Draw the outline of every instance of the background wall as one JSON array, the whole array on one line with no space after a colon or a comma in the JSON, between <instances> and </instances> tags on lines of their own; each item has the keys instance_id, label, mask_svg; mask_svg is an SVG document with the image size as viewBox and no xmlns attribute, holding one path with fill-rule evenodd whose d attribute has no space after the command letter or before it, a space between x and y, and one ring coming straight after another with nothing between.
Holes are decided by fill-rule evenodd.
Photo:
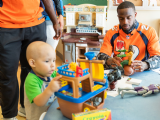
<instances>
[{"instance_id":1,"label":"background wall","mask_svg":"<svg viewBox=\"0 0 160 120\"><path fill-rule=\"evenodd\" d=\"M159 32L159 26L160 14L160 10L152 10L148 11L150 10L145 11L141 10L137 10L137 16L136 18L138 22L142 22L142 23L153 27L157 32L158 35ZM107 30L112 28L114 25L119 24L118 18L117 15L117 11L115 10L108 10L107 15L107 24L106 28Z\"/></svg>"},{"instance_id":2,"label":"background wall","mask_svg":"<svg viewBox=\"0 0 160 120\"><path fill-rule=\"evenodd\" d=\"M136 9L137 15L136 20L137 18L137 21L147 25L151 26L156 30L158 35L159 35L159 30L160 24L159 26L160 16L160 9L158 10L140 10ZM112 28L114 25L119 24L118 18L117 15L117 10L115 9L109 9L109 4L111 3L108 3L107 18L107 24L106 28L107 30Z\"/></svg>"},{"instance_id":3,"label":"background wall","mask_svg":"<svg viewBox=\"0 0 160 120\"><path fill-rule=\"evenodd\" d=\"M71 5L77 4L75 5L86 4L93 4L101 6L107 6L107 0L63 0L63 4L66 5L69 3L73 4Z\"/></svg>"}]
</instances>

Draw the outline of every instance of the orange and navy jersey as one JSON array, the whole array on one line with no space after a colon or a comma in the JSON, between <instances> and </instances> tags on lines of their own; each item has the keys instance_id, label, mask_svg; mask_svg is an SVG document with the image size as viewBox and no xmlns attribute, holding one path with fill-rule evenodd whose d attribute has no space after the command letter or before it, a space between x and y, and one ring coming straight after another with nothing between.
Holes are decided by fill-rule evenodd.
<instances>
[{"instance_id":1,"label":"orange and navy jersey","mask_svg":"<svg viewBox=\"0 0 160 120\"><path fill-rule=\"evenodd\" d=\"M133 45L134 49L133 59L135 60L139 60L143 61L148 59L150 57L155 55L159 55L160 57L160 49L159 40L156 31L151 27L137 22L136 26L133 31L129 34L127 34L121 29L120 25L118 25L114 26L114 28L109 30L106 34L104 38L104 41L100 51L102 53L104 53L110 56L111 56L113 52L115 57L116 55L121 54L125 54L127 53L118 52L118 50L122 50L126 49L127 50L129 49L129 45ZM123 60L128 58L126 57L124 57Z\"/></svg>"},{"instance_id":2,"label":"orange and navy jersey","mask_svg":"<svg viewBox=\"0 0 160 120\"><path fill-rule=\"evenodd\" d=\"M44 8L40 7L40 0L0 0L0 27L7 28L22 28L34 26L40 24L45 20L42 15L43 9Z\"/></svg>"}]
</instances>

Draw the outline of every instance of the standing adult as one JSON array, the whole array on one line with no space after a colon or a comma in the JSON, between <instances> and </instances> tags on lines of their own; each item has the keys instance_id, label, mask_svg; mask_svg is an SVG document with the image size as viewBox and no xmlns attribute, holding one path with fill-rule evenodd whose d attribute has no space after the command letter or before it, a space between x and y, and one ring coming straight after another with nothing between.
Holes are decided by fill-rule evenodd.
<instances>
[{"instance_id":1,"label":"standing adult","mask_svg":"<svg viewBox=\"0 0 160 120\"><path fill-rule=\"evenodd\" d=\"M45 10L43 13L44 17L45 15L46 25L46 30L47 38L46 42L51 45L55 50L58 44L59 40L53 40L53 36L55 36L55 32L52 26L53 26L52 22L50 18L46 12ZM64 15L63 8L63 1L61 0L53 0L53 5L55 9L54 9L56 12L58 16L58 22L60 26L58 27L62 30L64 25L63 16Z\"/></svg>"},{"instance_id":2,"label":"standing adult","mask_svg":"<svg viewBox=\"0 0 160 120\"><path fill-rule=\"evenodd\" d=\"M19 90L17 78L17 72L19 61L20 59L21 67L21 76L20 99L20 103L23 108L24 106L24 82L26 77L28 73L31 69L27 62L26 57L26 49L29 44L34 41L46 41L46 28L44 16L42 15L43 9L40 5L40 0L8 0L0 0L0 55L0 99L2 111L2 114L4 118L4 120L16 120L16 118L18 110L18 106ZM54 39L59 39L61 35L61 31L58 31L58 24L56 16L54 10L53 4L51 0L43 0L44 5L46 9L46 11L50 17L50 18L53 23L53 27L55 31L56 35L55 33Z\"/></svg>"}]
</instances>

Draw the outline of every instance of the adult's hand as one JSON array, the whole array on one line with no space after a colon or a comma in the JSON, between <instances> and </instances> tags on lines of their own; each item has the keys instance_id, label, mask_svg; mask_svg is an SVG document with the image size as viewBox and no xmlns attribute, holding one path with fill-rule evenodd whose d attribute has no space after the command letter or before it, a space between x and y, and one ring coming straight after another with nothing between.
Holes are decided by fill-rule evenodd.
<instances>
[{"instance_id":1,"label":"adult's hand","mask_svg":"<svg viewBox=\"0 0 160 120\"><path fill-rule=\"evenodd\" d=\"M148 69L148 64L145 62L143 62L138 60L134 60L133 62L132 60L131 66L135 73L136 72L142 72L147 69Z\"/></svg>"},{"instance_id":2,"label":"adult's hand","mask_svg":"<svg viewBox=\"0 0 160 120\"><path fill-rule=\"evenodd\" d=\"M63 16L61 15L60 14L58 18L58 22L60 25L60 29L62 30L64 25Z\"/></svg>"},{"instance_id":3,"label":"adult's hand","mask_svg":"<svg viewBox=\"0 0 160 120\"><path fill-rule=\"evenodd\" d=\"M119 57L116 56L112 58L108 58L107 61L107 65L116 64L119 66L121 66L121 64L120 64L122 61L123 60Z\"/></svg>"},{"instance_id":4,"label":"adult's hand","mask_svg":"<svg viewBox=\"0 0 160 120\"><path fill-rule=\"evenodd\" d=\"M53 24L53 27L55 31L55 36L52 38L57 40L61 37L62 33L62 30L58 28L58 22L57 17L54 10L53 1L51 0L42 0L44 4L45 8L45 10L49 16Z\"/></svg>"},{"instance_id":5,"label":"adult's hand","mask_svg":"<svg viewBox=\"0 0 160 120\"><path fill-rule=\"evenodd\" d=\"M59 30L58 24L54 24L56 25L53 25L53 27L55 31L55 37L54 35L53 39L58 40L59 40L62 34L62 30L60 28Z\"/></svg>"}]
</instances>

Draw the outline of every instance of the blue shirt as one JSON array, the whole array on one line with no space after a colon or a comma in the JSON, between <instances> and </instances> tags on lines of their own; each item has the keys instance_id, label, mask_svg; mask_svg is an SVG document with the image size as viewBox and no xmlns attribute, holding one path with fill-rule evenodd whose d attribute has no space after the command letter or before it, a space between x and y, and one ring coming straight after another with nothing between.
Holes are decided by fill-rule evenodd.
<instances>
[{"instance_id":1,"label":"blue shirt","mask_svg":"<svg viewBox=\"0 0 160 120\"><path fill-rule=\"evenodd\" d=\"M63 16L64 15L63 8L63 1L61 0L53 0L53 4L55 12L56 12L56 10L58 15L62 15ZM46 11L42 11L44 12L42 13L45 17L46 20L50 20L50 19L47 13L46 12ZM44 9L45 10L45 7L42 1L42 0L41 1L41 7L43 7Z\"/></svg>"}]
</instances>

